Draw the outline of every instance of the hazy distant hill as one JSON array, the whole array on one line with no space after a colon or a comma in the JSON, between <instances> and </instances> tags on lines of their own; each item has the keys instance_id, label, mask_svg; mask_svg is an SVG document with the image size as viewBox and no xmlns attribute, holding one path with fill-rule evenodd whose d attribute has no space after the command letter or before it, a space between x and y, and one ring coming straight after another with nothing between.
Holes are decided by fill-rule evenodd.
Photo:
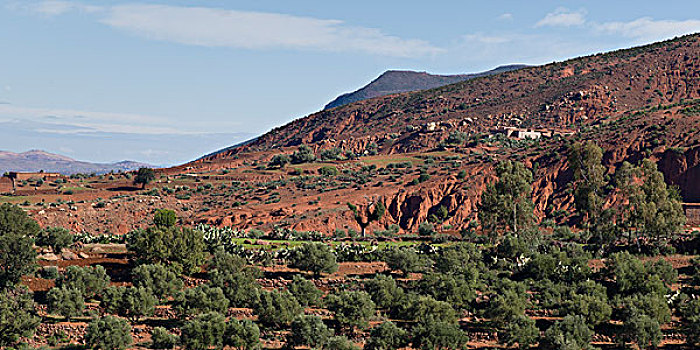
<instances>
[{"instance_id":1,"label":"hazy distant hill","mask_svg":"<svg viewBox=\"0 0 700 350\"><path fill-rule=\"evenodd\" d=\"M329 109L351 103L372 98L396 93L430 89L471 79L519 69L528 66L522 65L506 65L484 72L471 74L449 75L435 75L424 72L390 70L384 73L364 87L354 92L343 94L325 106L324 109Z\"/></svg>"},{"instance_id":2,"label":"hazy distant hill","mask_svg":"<svg viewBox=\"0 0 700 350\"><path fill-rule=\"evenodd\" d=\"M56 172L68 175L78 173L103 173L133 170L142 167L152 167L152 165L130 161L124 161L113 163L94 163L78 161L68 157L50 153L39 150L30 150L30 151L19 153L0 151L0 173L12 171L23 172L33 172L43 170L46 172Z\"/></svg>"}]
</instances>

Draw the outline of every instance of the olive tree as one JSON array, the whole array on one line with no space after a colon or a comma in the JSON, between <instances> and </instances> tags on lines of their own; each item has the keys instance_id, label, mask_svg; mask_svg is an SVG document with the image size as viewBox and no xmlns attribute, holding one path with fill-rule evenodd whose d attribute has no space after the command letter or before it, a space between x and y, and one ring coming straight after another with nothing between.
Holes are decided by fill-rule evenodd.
<instances>
[{"instance_id":1,"label":"olive tree","mask_svg":"<svg viewBox=\"0 0 700 350\"><path fill-rule=\"evenodd\" d=\"M229 305L229 301L225 296L221 288L217 287L212 287L208 284L204 284L193 288L188 288L178 293L175 298L173 307L181 317L185 317L203 313L214 312L221 313L225 313Z\"/></svg>"},{"instance_id":2,"label":"olive tree","mask_svg":"<svg viewBox=\"0 0 700 350\"><path fill-rule=\"evenodd\" d=\"M33 247L34 242L32 238L40 232L40 228L36 221L27 216L25 212L17 206L5 203L0 206L0 288L14 285L18 283L23 275L34 272L35 266L36 252Z\"/></svg>"},{"instance_id":3,"label":"olive tree","mask_svg":"<svg viewBox=\"0 0 700 350\"><path fill-rule=\"evenodd\" d=\"M498 179L494 184L489 184L482 195L478 213L479 219L483 227L491 232L501 229L509 229L515 232L525 229L532 223L534 206L531 196L531 184L533 180L531 171L522 164L518 162L505 161L498 164L495 169Z\"/></svg>"},{"instance_id":4,"label":"olive tree","mask_svg":"<svg viewBox=\"0 0 700 350\"><path fill-rule=\"evenodd\" d=\"M135 287L146 288L150 290L158 299L162 299L168 296L172 296L183 287L183 282L175 273L166 267L160 264L146 264L138 266L132 270L132 280Z\"/></svg>"},{"instance_id":5,"label":"olive tree","mask_svg":"<svg viewBox=\"0 0 700 350\"><path fill-rule=\"evenodd\" d=\"M374 315L375 307L374 303L366 292L358 291L344 291L339 294L329 295L327 301L327 308L334 313L334 319L339 323L341 327L349 328L351 332L358 328L365 328L369 326L368 319Z\"/></svg>"},{"instance_id":6,"label":"olive tree","mask_svg":"<svg viewBox=\"0 0 700 350\"><path fill-rule=\"evenodd\" d=\"M320 317L316 316L308 316L300 315L295 318L291 325L290 333L287 339L287 345L292 347L297 346L307 346L313 349L315 348L319 348L325 344L329 337L333 335L333 332L325 325Z\"/></svg>"},{"instance_id":7,"label":"olive tree","mask_svg":"<svg viewBox=\"0 0 700 350\"><path fill-rule=\"evenodd\" d=\"M68 319L77 316L81 315L85 305L82 293L79 289L75 288L60 287L54 287L47 293L48 309L50 313L60 315Z\"/></svg>"},{"instance_id":8,"label":"olive tree","mask_svg":"<svg viewBox=\"0 0 700 350\"><path fill-rule=\"evenodd\" d=\"M258 301L253 309L259 320L263 325L276 326L286 326L290 324L296 316L302 313L302 307L293 295L287 291L281 292L276 290L269 292L262 292Z\"/></svg>"},{"instance_id":9,"label":"olive tree","mask_svg":"<svg viewBox=\"0 0 700 350\"><path fill-rule=\"evenodd\" d=\"M463 332L457 324L449 322L439 321L429 319L421 322L412 328L411 332L413 336L412 339L412 347L424 350L447 349L462 349L469 340L468 336Z\"/></svg>"},{"instance_id":10,"label":"olive tree","mask_svg":"<svg viewBox=\"0 0 700 350\"><path fill-rule=\"evenodd\" d=\"M540 348L547 350L572 349L593 349L590 343L593 332L585 320L583 316L575 315L569 315L558 321L545 331L544 337L540 343Z\"/></svg>"},{"instance_id":11,"label":"olive tree","mask_svg":"<svg viewBox=\"0 0 700 350\"><path fill-rule=\"evenodd\" d=\"M110 350L123 350L132 344L133 340L131 336L131 326L126 320L109 315L94 320L88 325L84 339L86 345L91 349Z\"/></svg>"},{"instance_id":12,"label":"olive tree","mask_svg":"<svg viewBox=\"0 0 700 350\"><path fill-rule=\"evenodd\" d=\"M79 290L85 298L94 298L102 294L109 284L110 278L107 274L105 268L101 264L93 267L89 266L84 267L74 266L69 266L56 281L56 286Z\"/></svg>"},{"instance_id":13,"label":"olive tree","mask_svg":"<svg viewBox=\"0 0 700 350\"><path fill-rule=\"evenodd\" d=\"M314 283L297 275L295 275L291 283L287 287L289 291L300 303L303 307L310 306L319 306L321 302L321 298L324 293L316 287Z\"/></svg>"},{"instance_id":14,"label":"olive tree","mask_svg":"<svg viewBox=\"0 0 700 350\"><path fill-rule=\"evenodd\" d=\"M304 243L293 251L290 260L289 266L304 271L309 271L313 273L316 278L320 277L321 273L332 273L337 271L338 266L335 255L327 245L320 243Z\"/></svg>"},{"instance_id":15,"label":"olive tree","mask_svg":"<svg viewBox=\"0 0 700 350\"><path fill-rule=\"evenodd\" d=\"M386 321L377 326L370 331L370 335L366 343L364 348L368 350L394 350L405 347L408 342L408 333L404 330L398 327L392 321Z\"/></svg>"},{"instance_id":16,"label":"olive tree","mask_svg":"<svg viewBox=\"0 0 700 350\"><path fill-rule=\"evenodd\" d=\"M226 330L226 325L225 318L222 314L215 312L208 312L199 315L184 324L181 329L181 342L185 349L192 350L203 350L208 349L212 346L219 348L223 347L224 337Z\"/></svg>"},{"instance_id":17,"label":"olive tree","mask_svg":"<svg viewBox=\"0 0 700 350\"><path fill-rule=\"evenodd\" d=\"M32 295L29 290L23 287L11 288L0 289L0 348L14 344L20 337L28 337L32 335L42 320L37 315Z\"/></svg>"},{"instance_id":18,"label":"olive tree","mask_svg":"<svg viewBox=\"0 0 700 350\"><path fill-rule=\"evenodd\" d=\"M260 275L259 269L252 267L245 267L246 263L244 259L236 255L218 249L213 256L209 263L208 274L211 285L217 287L221 288L233 307L252 307L257 301L260 291L260 286L255 279Z\"/></svg>"},{"instance_id":19,"label":"olive tree","mask_svg":"<svg viewBox=\"0 0 700 350\"><path fill-rule=\"evenodd\" d=\"M36 238L35 242L37 246L46 247L50 247L54 253L61 253L63 249L69 247L73 242L74 237L67 229L59 227L49 227L51 228L46 228L40 231Z\"/></svg>"},{"instance_id":20,"label":"olive tree","mask_svg":"<svg viewBox=\"0 0 700 350\"><path fill-rule=\"evenodd\" d=\"M508 345L509 347L517 344L519 349L524 350L537 343L540 333L534 320L524 315L520 315L510 320L504 327L503 330L498 332L499 340Z\"/></svg>"},{"instance_id":21,"label":"olive tree","mask_svg":"<svg viewBox=\"0 0 700 350\"><path fill-rule=\"evenodd\" d=\"M260 331L257 325L250 320L239 320L231 318L228 322L224 336L224 344L240 350L250 350L259 349L261 345L260 342Z\"/></svg>"},{"instance_id":22,"label":"olive tree","mask_svg":"<svg viewBox=\"0 0 700 350\"><path fill-rule=\"evenodd\" d=\"M206 246L203 233L197 230L189 228L153 226L143 230L139 230L133 231L127 243L127 249L135 254L137 264L160 264L169 266L173 271L188 274L193 274L200 271L200 267L205 263L207 257Z\"/></svg>"},{"instance_id":23,"label":"olive tree","mask_svg":"<svg viewBox=\"0 0 700 350\"><path fill-rule=\"evenodd\" d=\"M165 328L161 327L154 327L151 333L151 344L150 348L155 349L173 349L179 341L179 336L169 333Z\"/></svg>"},{"instance_id":24,"label":"olive tree","mask_svg":"<svg viewBox=\"0 0 700 350\"><path fill-rule=\"evenodd\" d=\"M134 177L133 182L136 185L141 185L143 190L147 184L155 180L155 171L151 168L147 168L143 167L138 169Z\"/></svg>"}]
</instances>

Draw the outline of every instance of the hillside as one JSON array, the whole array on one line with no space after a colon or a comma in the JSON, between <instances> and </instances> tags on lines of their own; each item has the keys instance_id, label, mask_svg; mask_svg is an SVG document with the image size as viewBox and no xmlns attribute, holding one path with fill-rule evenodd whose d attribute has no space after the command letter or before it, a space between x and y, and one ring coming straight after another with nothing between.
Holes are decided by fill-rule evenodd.
<instances>
[{"instance_id":1,"label":"hillside","mask_svg":"<svg viewBox=\"0 0 700 350\"><path fill-rule=\"evenodd\" d=\"M152 167L152 165L130 161L124 161L113 163L93 163L75 160L71 158L38 150L30 150L30 151L19 153L0 151L0 172L34 172L42 170L46 172L55 172L68 175L79 173L94 173L101 174L113 171L117 172L133 170L142 167Z\"/></svg>"},{"instance_id":2,"label":"hillside","mask_svg":"<svg viewBox=\"0 0 700 350\"><path fill-rule=\"evenodd\" d=\"M71 216L57 208L46 209L39 219L43 225L66 226L77 232L125 232L148 224L154 208L173 208L186 224L204 223L241 229L317 231L327 234L358 227L346 204L381 200L387 207L386 215L367 229L371 232L390 229L414 234L419 226L438 212L447 212L438 229L444 233L456 233L474 223L480 197L486 185L494 179L493 165L504 159L519 160L534 171L533 196L538 218L565 222L574 208L569 183L573 177L566 160L567 149L575 141L592 140L604 148L604 162L610 175L624 160L637 163L644 158L654 159L670 183L678 185L685 202L700 202L697 184L700 179L700 75L700 45L698 34L660 43L483 77L430 90L380 97L316 113L273 130L245 144L180 166L159 170L158 181L141 192L127 175L106 179L90 179L86 182L65 185L81 189L70 196L81 216ZM269 163L277 155L291 156L302 144L310 146L317 160L275 166ZM66 198L50 188L24 188L18 189L13 200L21 201L46 190L46 202ZM506 127L540 130L542 137L534 141L505 135Z\"/></svg>"},{"instance_id":3,"label":"hillside","mask_svg":"<svg viewBox=\"0 0 700 350\"><path fill-rule=\"evenodd\" d=\"M398 93L430 89L471 79L519 69L528 67L524 65L509 65L498 67L492 70L478 73L453 75L436 75L423 72L390 70L385 72L367 85L353 92L341 95L326 105L323 110L329 109L356 102L377 97Z\"/></svg>"}]
</instances>

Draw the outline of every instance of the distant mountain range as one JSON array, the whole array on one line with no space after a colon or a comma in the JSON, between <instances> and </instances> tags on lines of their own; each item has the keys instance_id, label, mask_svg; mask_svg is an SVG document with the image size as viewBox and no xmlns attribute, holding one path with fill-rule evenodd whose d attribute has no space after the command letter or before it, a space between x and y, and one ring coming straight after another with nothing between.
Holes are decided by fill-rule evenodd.
<instances>
[{"instance_id":1,"label":"distant mountain range","mask_svg":"<svg viewBox=\"0 0 700 350\"><path fill-rule=\"evenodd\" d=\"M384 73L364 87L354 92L344 94L327 104L323 109L329 109L355 102L368 99L397 93L430 89L439 87L480 77L487 76L528 67L525 65L507 65L483 72L470 74L448 75L436 75L425 72L390 70Z\"/></svg>"},{"instance_id":2,"label":"distant mountain range","mask_svg":"<svg viewBox=\"0 0 700 350\"><path fill-rule=\"evenodd\" d=\"M95 163L80 161L64 156L50 153L40 150L30 150L30 151L19 153L0 151L0 173L13 171L18 172L35 172L40 171L61 173L67 175L79 173L96 173L100 174L107 173L111 171L127 171L137 169L141 167L154 167L151 165L144 163L129 161L124 161L113 163Z\"/></svg>"}]
</instances>

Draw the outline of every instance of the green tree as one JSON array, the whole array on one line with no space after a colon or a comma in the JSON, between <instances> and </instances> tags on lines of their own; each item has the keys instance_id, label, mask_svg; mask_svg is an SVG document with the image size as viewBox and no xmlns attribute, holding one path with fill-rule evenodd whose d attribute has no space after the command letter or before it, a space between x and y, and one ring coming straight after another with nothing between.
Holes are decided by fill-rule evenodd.
<instances>
[{"instance_id":1,"label":"green tree","mask_svg":"<svg viewBox=\"0 0 700 350\"><path fill-rule=\"evenodd\" d=\"M291 347L300 346L307 346L313 349L321 348L334 333L325 325L320 317L316 316L310 316L300 315L295 318L291 325L290 333L287 339L287 345Z\"/></svg>"},{"instance_id":2,"label":"green tree","mask_svg":"<svg viewBox=\"0 0 700 350\"><path fill-rule=\"evenodd\" d=\"M183 282L176 274L164 266L159 264L146 264L138 266L132 270L132 280L135 287L149 289L159 300L173 295L183 287Z\"/></svg>"},{"instance_id":3,"label":"green tree","mask_svg":"<svg viewBox=\"0 0 700 350\"><path fill-rule=\"evenodd\" d=\"M362 237L366 237L366 228L373 222L379 221L384 215L386 211L386 207L382 201L375 201L377 202L370 203L366 205L362 208L358 206L348 202L347 204L348 208L352 211L354 220L360 226L361 230Z\"/></svg>"},{"instance_id":4,"label":"green tree","mask_svg":"<svg viewBox=\"0 0 700 350\"><path fill-rule=\"evenodd\" d=\"M537 328L534 320L524 315L519 315L506 324L503 330L498 333L500 341L510 346L518 344L518 348L522 350L527 349L538 341L540 334L539 329Z\"/></svg>"},{"instance_id":5,"label":"green tree","mask_svg":"<svg viewBox=\"0 0 700 350\"><path fill-rule=\"evenodd\" d=\"M604 200L603 188L605 184L605 169L602 164L602 159L603 153L601 148L591 141L584 143L577 143L572 146L569 151L568 160L569 167L573 170L575 184L574 197L575 204L585 223L591 220L595 221L600 215Z\"/></svg>"},{"instance_id":6,"label":"green tree","mask_svg":"<svg viewBox=\"0 0 700 350\"><path fill-rule=\"evenodd\" d=\"M33 297L30 291L24 287L17 288L10 288L0 289L0 348L14 344L21 337L30 337L34 332L42 320L37 315L34 304Z\"/></svg>"},{"instance_id":7,"label":"green tree","mask_svg":"<svg viewBox=\"0 0 700 350\"><path fill-rule=\"evenodd\" d=\"M158 209L154 215L153 224L157 227L163 228L167 228L174 227L177 223L177 217L176 213L172 210L164 209Z\"/></svg>"},{"instance_id":8,"label":"green tree","mask_svg":"<svg viewBox=\"0 0 700 350\"><path fill-rule=\"evenodd\" d=\"M509 229L515 232L528 228L532 222L534 206L531 196L531 184L533 180L531 171L520 162L503 161L496 166L496 172L498 179L495 183L489 184L482 195L478 213L479 219L484 229L492 232L500 229L504 230Z\"/></svg>"},{"instance_id":9,"label":"green tree","mask_svg":"<svg viewBox=\"0 0 700 350\"><path fill-rule=\"evenodd\" d=\"M404 292L402 288L398 286L395 280L391 276L381 275L377 275L372 279L365 281L364 289L370 296L372 300L379 308L388 309L395 307L404 297Z\"/></svg>"},{"instance_id":10,"label":"green tree","mask_svg":"<svg viewBox=\"0 0 700 350\"><path fill-rule=\"evenodd\" d=\"M275 326L285 326L291 324L295 317L303 312L302 307L293 295L287 291L281 292L276 290L269 292L261 292L259 301L254 308L254 312L258 317L259 321L264 325Z\"/></svg>"},{"instance_id":11,"label":"green tree","mask_svg":"<svg viewBox=\"0 0 700 350\"><path fill-rule=\"evenodd\" d=\"M268 165L271 168L282 168L291 162L289 155L285 154L276 154L278 155L274 155Z\"/></svg>"},{"instance_id":12,"label":"green tree","mask_svg":"<svg viewBox=\"0 0 700 350\"><path fill-rule=\"evenodd\" d=\"M593 332L585 320L584 316L576 316L570 315L565 317L560 321L558 321L544 332L544 336L540 343L540 348L547 350L574 349L594 349L590 344Z\"/></svg>"},{"instance_id":13,"label":"green tree","mask_svg":"<svg viewBox=\"0 0 700 350\"><path fill-rule=\"evenodd\" d=\"M181 342L185 349L192 350L203 350L208 349L212 346L219 348L223 348L224 337L226 330L226 325L225 318L222 314L215 312L208 312L203 314L198 315L193 319L185 323L182 327Z\"/></svg>"},{"instance_id":14,"label":"green tree","mask_svg":"<svg viewBox=\"0 0 700 350\"><path fill-rule=\"evenodd\" d=\"M327 245L320 243L304 243L293 251L290 261L289 266L293 268L297 268L303 271L308 271L312 272L316 278L320 277L321 273L332 273L337 271L338 266L335 255Z\"/></svg>"},{"instance_id":15,"label":"green tree","mask_svg":"<svg viewBox=\"0 0 700 350\"><path fill-rule=\"evenodd\" d=\"M690 300L686 300L681 308L682 324L682 330L686 337L686 343L691 346L700 344L700 299L694 299Z\"/></svg>"},{"instance_id":16,"label":"green tree","mask_svg":"<svg viewBox=\"0 0 700 350\"><path fill-rule=\"evenodd\" d=\"M383 260L392 271L398 270L402 272L403 276L406 276L410 273L417 272L421 272L427 264L411 247L404 248L392 247L383 251Z\"/></svg>"},{"instance_id":17,"label":"green tree","mask_svg":"<svg viewBox=\"0 0 700 350\"><path fill-rule=\"evenodd\" d=\"M397 305L391 311L392 316L398 319L414 321L413 320L421 321L430 320L452 323L457 321L457 314L453 307L448 302L438 301L429 296L422 296L412 293L407 293Z\"/></svg>"},{"instance_id":18,"label":"green tree","mask_svg":"<svg viewBox=\"0 0 700 350\"><path fill-rule=\"evenodd\" d=\"M240 350L250 350L259 349L261 345L260 342L260 331L257 325L249 319L239 320L231 318L228 322L224 336L224 344Z\"/></svg>"},{"instance_id":19,"label":"green tree","mask_svg":"<svg viewBox=\"0 0 700 350\"><path fill-rule=\"evenodd\" d=\"M344 336L334 336L329 338L325 345L323 347L324 350L360 350L360 348L353 343Z\"/></svg>"},{"instance_id":20,"label":"green tree","mask_svg":"<svg viewBox=\"0 0 700 350\"><path fill-rule=\"evenodd\" d=\"M338 294L329 295L327 299L327 309L334 313L334 319L339 323L341 327L350 329L351 332L354 332L355 328L365 328L369 326L368 320L374 315L375 305L368 293L360 291L344 291Z\"/></svg>"},{"instance_id":21,"label":"green tree","mask_svg":"<svg viewBox=\"0 0 700 350\"><path fill-rule=\"evenodd\" d=\"M93 320L87 327L84 340L86 345L91 349L110 350L123 350L132 344L133 340L131 336L131 325L125 320L110 315Z\"/></svg>"},{"instance_id":22,"label":"green tree","mask_svg":"<svg viewBox=\"0 0 700 350\"><path fill-rule=\"evenodd\" d=\"M625 319L623 325L623 335L625 340L635 342L640 349L656 348L660 342L662 337L662 333L660 327L659 322L653 318L647 315L634 312L634 313Z\"/></svg>"},{"instance_id":23,"label":"green tree","mask_svg":"<svg viewBox=\"0 0 700 350\"><path fill-rule=\"evenodd\" d=\"M413 335L412 343L412 347L424 350L449 349L463 349L469 340L466 334L460 328L457 324L429 319L421 322L415 326L411 331Z\"/></svg>"},{"instance_id":24,"label":"green tree","mask_svg":"<svg viewBox=\"0 0 700 350\"><path fill-rule=\"evenodd\" d=\"M640 177L643 182L639 190L635 191L630 200L632 211L630 220L633 226L637 228L637 232L641 235L656 239L666 237L670 234L679 232L685 223L685 215L681 203L681 199L677 192L669 188L665 183L663 174L657 168L657 164L645 158L640 168Z\"/></svg>"},{"instance_id":25,"label":"green tree","mask_svg":"<svg viewBox=\"0 0 700 350\"><path fill-rule=\"evenodd\" d=\"M394 350L405 347L408 342L406 331L398 327L392 321L388 321L382 323L371 330L370 335L365 345L364 349L369 350Z\"/></svg>"},{"instance_id":26,"label":"green tree","mask_svg":"<svg viewBox=\"0 0 700 350\"><path fill-rule=\"evenodd\" d=\"M71 289L76 289L80 291L84 297L89 299L94 298L102 294L109 284L110 278L107 274L105 268L99 264L93 267L89 266L82 267L76 266L69 266L56 281L56 286Z\"/></svg>"},{"instance_id":27,"label":"green tree","mask_svg":"<svg viewBox=\"0 0 700 350\"><path fill-rule=\"evenodd\" d=\"M109 305L109 309L115 311L121 316L127 317L134 321L143 316L149 316L153 314L157 300L157 298L152 294L151 290L143 287L135 287L117 287L117 291L113 295L113 299L110 300L111 303L118 302L118 303Z\"/></svg>"},{"instance_id":28,"label":"green tree","mask_svg":"<svg viewBox=\"0 0 700 350\"><path fill-rule=\"evenodd\" d=\"M226 252L222 249L217 249L209 263L209 279L212 285L222 289L233 307L251 307L257 302L260 291L260 286L255 279L261 274L258 268L251 267L245 267L246 263L244 259L236 255Z\"/></svg>"},{"instance_id":29,"label":"green tree","mask_svg":"<svg viewBox=\"0 0 700 350\"><path fill-rule=\"evenodd\" d=\"M133 182L136 185L141 185L143 190L144 188L145 190L145 186L149 183L155 180L155 171L151 168L145 168L141 167L143 168L139 168L134 177Z\"/></svg>"},{"instance_id":30,"label":"green tree","mask_svg":"<svg viewBox=\"0 0 700 350\"><path fill-rule=\"evenodd\" d=\"M197 230L189 228L167 227L158 227L154 226L143 230L137 230L133 232L127 244L127 249L135 254L137 264L160 264L168 266L176 272L182 272L186 274L192 274L200 271L200 268L206 260L207 256L203 233Z\"/></svg>"},{"instance_id":31,"label":"green tree","mask_svg":"<svg viewBox=\"0 0 700 350\"><path fill-rule=\"evenodd\" d=\"M316 160L316 156L313 150L309 146L305 145L301 145L290 157L291 163L295 164L308 163L312 162Z\"/></svg>"},{"instance_id":32,"label":"green tree","mask_svg":"<svg viewBox=\"0 0 700 350\"><path fill-rule=\"evenodd\" d=\"M448 274L432 273L424 274L422 279L418 282L418 289L422 294L431 296L437 300L447 302L457 308L467 308L476 298L476 285L471 281L472 283L467 282L464 278Z\"/></svg>"},{"instance_id":33,"label":"green tree","mask_svg":"<svg viewBox=\"0 0 700 350\"><path fill-rule=\"evenodd\" d=\"M46 228L40 231L36 238L35 242L37 246L46 247L51 247L55 253L60 254L62 250L70 246L73 242L73 236L67 229L58 227L49 227L51 228Z\"/></svg>"},{"instance_id":34,"label":"green tree","mask_svg":"<svg viewBox=\"0 0 700 350\"><path fill-rule=\"evenodd\" d=\"M297 275L295 275L292 282L288 286L289 291L300 303L303 307L310 306L319 306L321 303L321 297L323 296L323 292L316 287L314 283Z\"/></svg>"},{"instance_id":35,"label":"green tree","mask_svg":"<svg viewBox=\"0 0 700 350\"><path fill-rule=\"evenodd\" d=\"M575 294L563 303L562 312L567 315L579 315L583 316L588 324L595 326L609 321L612 313L612 307L609 305L607 295L604 293L586 294Z\"/></svg>"},{"instance_id":36,"label":"green tree","mask_svg":"<svg viewBox=\"0 0 700 350\"><path fill-rule=\"evenodd\" d=\"M639 293L661 295L667 294L669 290L668 286L675 281L674 274L664 272L661 266L654 268L652 264L645 265L641 260L627 252L613 253L607 260L604 272L605 276L614 281L613 291L617 294L623 296L627 296Z\"/></svg>"},{"instance_id":37,"label":"green tree","mask_svg":"<svg viewBox=\"0 0 700 350\"><path fill-rule=\"evenodd\" d=\"M212 287L206 283L193 288L188 288L178 293L175 298L173 307L181 317L184 317L211 312L215 312L223 314L227 311L229 305L229 301L225 296L221 288L217 287Z\"/></svg>"},{"instance_id":38,"label":"green tree","mask_svg":"<svg viewBox=\"0 0 700 350\"><path fill-rule=\"evenodd\" d=\"M173 349L179 341L179 337L175 335L168 332L165 328L161 327L154 327L151 333L151 349Z\"/></svg>"},{"instance_id":39,"label":"green tree","mask_svg":"<svg viewBox=\"0 0 700 350\"><path fill-rule=\"evenodd\" d=\"M19 282L22 275L32 273L35 269L36 252L33 248L33 241L32 237L36 236L40 231L40 227L33 219L29 218L23 210L17 206L5 203L0 206L0 288L11 286Z\"/></svg>"},{"instance_id":40,"label":"green tree","mask_svg":"<svg viewBox=\"0 0 700 350\"><path fill-rule=\"evenodd\" d=\"M82 314L85 305L82 293L79 289L62 287L60 288L54 286L47 294L48 309L50 313L60 315L68 319Z\"/></svg>"},{"instance_id":41,"label":"green tree","mask_svg":"<svg viewBox=\"0 0 700 350\"><path fill-rule=\"evenodd\" d=\"M515 284L513 285L506 285L500 288L492 295L486 310L486 315L498 324L503 325L511 320L516 318L524 314L525 310L529 304L524 286L520 284Z\"/></svg>"}]
</instances>

